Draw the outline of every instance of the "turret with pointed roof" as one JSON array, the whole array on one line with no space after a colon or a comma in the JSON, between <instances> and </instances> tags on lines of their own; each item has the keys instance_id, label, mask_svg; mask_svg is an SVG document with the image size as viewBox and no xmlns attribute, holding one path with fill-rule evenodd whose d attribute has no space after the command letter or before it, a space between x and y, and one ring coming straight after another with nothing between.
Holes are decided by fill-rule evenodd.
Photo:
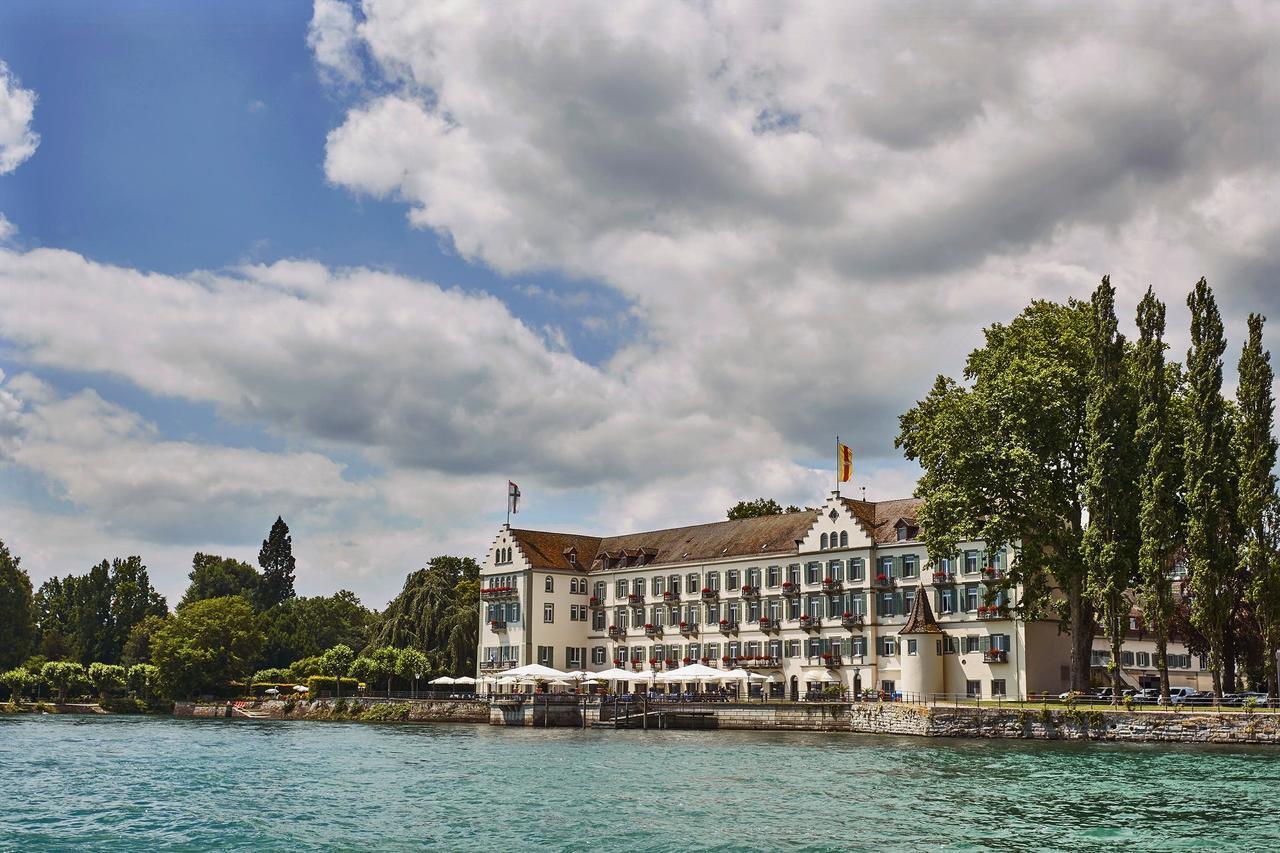
<instances>
[{"instance_id":1,"label":"turret with pointed roof","mask_svg":"<svg viewBox=\"0 0 1280 853\"><path fill-rule=\"evenodd\" d=\"M935 618L928 600L928 593L922 584L918 589L910 615L898 635L921 634L942 634L942 630Z\"/></svg>"}]
</instances>

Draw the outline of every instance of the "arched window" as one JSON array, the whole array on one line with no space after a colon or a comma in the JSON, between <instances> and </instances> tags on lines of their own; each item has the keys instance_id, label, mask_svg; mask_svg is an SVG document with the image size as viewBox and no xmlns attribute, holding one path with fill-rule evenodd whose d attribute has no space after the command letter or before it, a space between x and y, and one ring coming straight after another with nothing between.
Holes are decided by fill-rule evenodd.
<instances>
[{"instance_id":1,"label":"arched window","mask_svg":"<svg viewBox=\"0 0 1280 853\"><path fill-rule=\"evenodd\" d=\"M548 575L545 579L545 592L554 592L554 581L553 576Z\"/></svg>"},{"instance_id":2,"label":"arched window","mask_svg":"<svg viewBox=\"0 0 1280 853\"><path fill-rule=\"evenodd\" d=\"M828 548L828 534L822 533L820 539L820 548L824 550Z\"/></svg>"},{"instance_id":3,"label":"arched window","mask_svg":"<svg viewBox=\"0 0 1280 853\"><path fill-rule=\"evenodd\" d=\"M840 542L840 547L844 548L848 546L848 531L841 531L839 536Z\"/></svg>"},{"instance_id":4,"label":"arched window","mask_svg":"<svg viewBox=\"0 0 1280 853\"><path fill-rule=\"evenodd\" d=\"M571 578L570 585L570 592L573 594L577 594L579 591L578 582L578 578Z\"/></svg>"}]
</instances>

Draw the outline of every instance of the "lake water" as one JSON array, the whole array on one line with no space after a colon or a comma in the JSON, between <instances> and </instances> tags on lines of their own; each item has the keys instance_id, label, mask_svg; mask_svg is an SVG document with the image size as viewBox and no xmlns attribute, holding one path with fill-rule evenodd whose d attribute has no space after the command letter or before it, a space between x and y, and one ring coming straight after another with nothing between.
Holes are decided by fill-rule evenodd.
<instances>
[{"instance_id":1,"label":"lake water","mask_svg":"<svg viewBox=\"0 0 1280 853\"><path fill-rule=\"evenodd\" d=\"M1280 849L1280 749L948 741L841 734L528 730L472 725L407 725L22 715L0 718L0 850L405 850L429 847L451 850L826 850L1200 848L1267 850Z\"/></svg>"}]
</instances>

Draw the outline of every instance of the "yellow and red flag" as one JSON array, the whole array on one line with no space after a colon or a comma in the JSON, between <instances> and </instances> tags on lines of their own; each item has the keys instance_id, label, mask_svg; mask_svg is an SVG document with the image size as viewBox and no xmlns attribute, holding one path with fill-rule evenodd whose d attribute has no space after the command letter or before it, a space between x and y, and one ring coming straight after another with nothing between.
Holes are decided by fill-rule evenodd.
<instances>
[{"instance_id":1,"label":"yellow and red flag","mask_svg":"<svg viewBox=\"0 0 1280 853\"><path fill-rule=\"evenodd\" d=\"M852 452L850 447L837 441L837 481L841 483L850 481L852 476Z\"/></svg>"}]
</instances>

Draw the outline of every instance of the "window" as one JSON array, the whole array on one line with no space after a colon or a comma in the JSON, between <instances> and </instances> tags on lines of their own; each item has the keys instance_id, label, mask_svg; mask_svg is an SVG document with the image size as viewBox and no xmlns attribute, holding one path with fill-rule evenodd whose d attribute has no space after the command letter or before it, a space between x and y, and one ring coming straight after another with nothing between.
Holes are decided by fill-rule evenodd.
<instances>
[{"instance_id":1,"label":"window","mask_svg":"<svg viewBox=\"0 0 1280 853\"><path fill-rule=\"evenodd\" d=\"M548 666L553 666L553 660L554 648L550 646L537 646L538 664Z\"/></svg>"},{"instance_id":2,"label":"window","mask_svg":"<svg viewBox=\"0 0 1280 853\"><path fill-rule=\"evenodd\" d=\"M597 646L592 648L592 664L599 665L603 665L606 661L606 648L603 646Z\"/></svg>"},{"instance_id":3,"label":"window","mask_svg":"<svg viewBox=\"0 0 1280 853\"><path fill-rule=\"evenodd\" d=\"M769 588L776 588L780 586L781 582L781 567L776 565L767 567L766 576L766 586Z\"/></svg>"},{"instance_id":4,"label":"window","mask_svg":"<svg viewBox=\"0 0 1280 853\"><path fill-rule=\"evenodd\" d=\"M594 586L594 595L599 603L603 604L605 594L606 584L602 581L597 581Z\"/></svg>"},{"instance_id":5,"label":"window","mask_svg":"<svg viewBox=\"0 0 1280 853\"><path fill-rule=\"evenodd\" d=\"M980 681L976 680L966 680L966 695L971 698L980 698L981 694Z\"/></svg>"},{"instance_id":6,"label":"window","mask_svg":"<svg viewBox=\"0 0 1280 853\"><path fill-rule=\"evenodd\" d=\"M980 651L980 636L976 634L968 634L964 636L964 647L965 653L974 653Z\"/></svg>"},{"instance_id":7,"label":"window","mask_svg":"<svg viewBox=\"0 0 1280 853\"><path fill-rule=\"evenodd\" d=\"M896 615L896 597L894 593L887 592L881 594L881 616L892 616Z\"/></svg>"},{"instance_id":8,"label":"window","mask_svg":"<svg viewBox=\"0 0 1280 853\"><path fill-rule=\"evenodd\" d=\"M881 637L880 650L880 654L886 656L891 656L895 654L895 645L893 637Z\"/></svg>"},{"instance_id":9,"label":"window","mask_svg":"<svg viewBox=\"0 0 1280 853\"><path fill-rule=\"evenodd\" d=\"M747 577L746 584L758 589L761 585L761 570L758 568L751 568L747 570Z\"/></svg>"},{"instance_id":10,"label":"window","mask_svg":"<svg viewBox=\"0 0 1280 853\"><path fill-rule=\"evenodd\" d=\"M894 578L894 561L893 557L882 557L880 563L879 574L885 575L885 578Z\"/></svg>"},{"instance_id":11,"label":"window","mask_svg":"<svg viewBox=\"0 0 1280 853\"><path fill-rule=\"evenodd\" d=\"M614 613L613 625L624 630L628 627L628 613L626 609L622 607L616 607Z\"/></svg>"},{"instance_id":12,"label":"window","mask_svg":"<svg viewBox=\"0 0 1280 853\"><path fill-rule=\"evenodd\" d=\"M801 568L799 564L792 564L787 567L787 581L796 586L800 585L801 577Z\"/></svg>"},{"instance_id":13,"label":"window","mask_svg":"<svg viewBox=\"0 0 1280 853\"><path fill-rule=\"evenodd\" d=\"M720 577L719 572L713 571L706 572L706 587L714 591L720 591Z\"/></svg>"},{"instance_id":14,"label":"window","mask_svg":"<svg viewBox=\"0 0 1280 853\"><path fill-rule=\"evenodd\" d=\"M822 533L820 539L820 549L826 550L828 547L828 533Z\"/></svg>"},{"instance_id":15,"label":"window","mask_svg":"<svg viewBox=\"0 0 1280 853\"><path fill-rule=\"evenodd\" d=\"M993 679L991 682L991 696L1006 696L1006 683L1005 679Z\"/></svg>"},{"instance_id":16,"label":"window","mask_svg":"<svg viewBox=\"0 0 1280 853\"><path fill-rule=\"evenodd\" d=\"M801 640L796 639L786 641L786 656L789 658L799 657L801 650Z\"/></svg>"},{"instance_id":17,"label":"window","mask_svg":"<svg viewBox=\"0 0 1280 853\"><path fill-rule=\"evenodd\" d=\"M652 590L655 597L663 594L665 587L665 579L660 576L653 578L652 584Z\"/></svg>"},{"instance_id":18,"label":"window","mask_svg":"<svg viewBox=\"0 0 1280 853\"><path fill-rule=\"evenodd\" d=\"M699 574L695 572L691 573L688 573L686 577L686 590L691 595L697 594L700 588L699 585Z\"/></svg>"},{"instance_id":19,"label":"window","mask_svg":"<svg viewBox=\"0 0 1280 853\"><path fill-rule=\"evenodd\" d=\"M943 642L943 654L956 654L958 651L958 638L953 635L945 635Z\"/></svg>"},{"instance_id":20,"label":"window","mask_svg":"<svg viewBox=\"0 0 1280 853\"><path fill-rule=\"evenodd\" d=\"M811 584L816 584L820 582L821 578L821 562L811 562L806 565L806 583Z\"/></svg>"},{"instance_id":21,"label":"window","mask_svg":"<svg viewBox=\"0 0 1280 853\"><path fill-rule=\"evenodd\" d=\"M852 638L851 645L851 652L852 656L863 657L867 654L867 638L861 635Z\"/></svg>"},{"instance_id":22,"label":"window","mask_svg":"<svg viewBox=\"0 0 1280 853\"><path fill-rule=\"evenodd\" d=\"M952 560L948 557L942 557L937 560L937 566L939 571L945 574L952 574Z\"/></svg>"},{"instance_id":23,"label":"window","mask_svg":"<svg viewBox=\"0 0 1280 853\"><path fill-rule=\"evenodd\" d=\"M908 529L906 525L899 525L897 528L897 541L906 541L908 537Z\"/></svg>"},{"instance_id":24,"label":"window","mask_svg":"<svg viewBox=\"0 0 1280 853\"><path fill-rule=\"evenodd\" d=\"M827 573L827 577L837 581L843 581L843 562L837 559L828 561Z\"/></svg>"},{"instance_id":25,"label":"window","mask_svg":"<svg viewBox=\"0 0 1280 853\"><path fill-rule=\"evenodd\" d=\"M906 615L910 613L913 608L916 593L916 589L907 589L902 592L903 604L902 615Z\"/></svg>"},{"instance_id":26,"label":"window","mask_svg":"<svg viewBox=\"0 0 1280 853\"><path fill-rule=\"evenodd\" d=\"M896 692L895 683L893 680L881 680L881 691L888 694L892 694Z\"/></svg>"},{"instance_id":27,"label":"window","mask_svg":"<svg viewBox=\"0 0 1280 853\"><path fill-rule=\"evenodd\" d=\"M571 594L578 594L578 578L570 578L570 588L569 590Z\"/></svg>"},{"instance_id":28,"label":"window","mask_svg":"<svg viewBox=\"0 0 1280 853\"><path fill-rule=\"evenodd\" d=\"M740 586L740 571L735 569L731 569L726 572L726 588L731 591L737 590Z\"/></svg>"},{"instance_id":29,"label":"window","mask_svg":"<svg viewBox=\"0 0 1280 853\"><path fill-rule=\"evenodd\" d=\"M975 584L966 584L964 588L964 609L971 612L977 610L978 604L978 586Z\"/></svg>"},{"instance_id":30,"label":"window","mask_svg":"<svg viewBox=\"0 0 1280 853\"><path fill-rule=\"evenodd\" d=\"M1011 649L1011 637L1007 634L993 634L991 637L991 649L1008 653Z\"/></svg>"},{"instance_id":31,"label":"window","mask_svg":"<svg viewBox=\"0 0 1280 853\"><path fill-rule=\"evenodd\" d=\"M950 614L956 612L956 589L948 587L940 590L939 599L939 610L940 614Z\"/></svg>"},{"instance_id":32,"label":"window","mask_svg":"<svg viewBox=\"0 0 1280 853\"><path fill-rule=\"evenodd\" d=\"M638 577L634 579L633 584L634 593L640 596L644 596L646 591L646 579L643 577Z\"/></svg>"},{"instance_id":33,"label":"window","mask_svg":"<svg viewBox=\"0 0 1280 853\"><path fill-rule=\"evenodd\" d=\"M615 597L619 599L625 599L628 594L628 584L626 579L618 579L615 584Z\"/></svg>"},{"instance_id":34,"label":"window","mask_svg":"<svg viewBox=\"0 0 1280 853\"><path fill-rule=\"evenodd\" d=\"M544 623L550 623L554 622L554 605L551 603L544 603Z\"/></svg>"},{"instance_id":35,"label":"window","mask_svg":"<svg viewBox=\"0 0 1280 853\"><path fill-rule=\"evenodd\" d=\"M596 631L604 631L606 626L605 621L606 614L604 610L596 610L592 617L592 629Z\"/></svg>"},{"instance_id":36,"label":"window","mask_svg":"<svg viewBox=\"0 0 1280 853\"><path fill-rule=\"evenodd\" d=\"M807 600L806 616L807 615L816 620L820 620L823 616L822 609L822 597L818 595L810 595Z\"/></svg>"},{"instance_id":37,"label":"window","mask_svg":"<svg viewBox=\"0 0 1280 853\"><path fill-rule=\"evenodd\" d=\"M1133 667L1135 659L1134 653L1130 651L1121 651L1122 666Z\"/></svg>"},{"instance_id":38,"label":"window","mask_svg":"<svg viewBox=\"0 0 1280 853\"><path fill-rule=\"evenodd\" d=\"M842 549L848 547L848 531L841 531L839 535L839 544Z\"/></svg>"},{"instance_id":39,"label":"window","mask_svg":"<svg viewBox=\"0 0 1280 853\"><path fill-rule=\"evenodd\" d=\"M757 599L752 599L747 602L747 621L751 623L759 622L761 609L761 602Z\"/></svg>"},{"instance_id":40,"label":"window","mask_svg":"<svg viewBox=\"0 0 1280 853\"><path fill-rule=\"evenodd\" d=\"M566 647L566 667L570 669L580 669L583 665L583 661L585 654L585 648L579 647Z\"/></svg>"},{"instance_id":41,"label":"window","mask_svg":"<svg viewBox=\"0 0 1280 853\"><path fill-rule=\"evenodd\" d=\"M1147 652L1137 652L1137 666L1145 668L1151 666L1151 655Z\"/></svg>"},{"instance_id":42,"label":"window","mask_svg":"<svg viewBox=\"0 0 1280 853\"><path fill-rule=\"evenodd\" d=\"M914 578L918 576L918 559L916 555L903 555L903 565L902 576L905 578Z\"/></svg>"},{"instance_id":43,"label":"window","mask_svg":"<svg viewBox=\"0 0 1280 853\"><path fill-rule=\"evenodd\" d=\"M964 552L964 574L975 574L978 570L978 552L974 550Z\"/></svg>"},{"instance_id":44,"label":"window","mask_svg":"<svg viewBox=\"0 0 1280 853\"><path fill-rule=\"evenodd\" d=\"M729 603L727 609L728 614L726 618L731 625L737 625L739 621L739 603L736 601Z\"/></svg>"},{"instance_id":45,"label":"window","mask_svg":"<svg viewBox=\"0 0 1280 853\"><path fill-rule=\"evenodd\" d=\"M1138 621L1136 617L1131 616L1129 619L1129 631L1138 631Z\"/></svg>"},{"instance_id":46,"label":"window","mask_svg":"<svg viewBox=\"0 0 1280 853\"><path fill-rule=\"evenodd\" d=\"M910 638L906 640L906 654L909 656L916 656L918 653L918 645L916 639Z\"/></svg>"},{"instance_id":47,"label":"window","mask_svg":"<svg viewBox=\"0 0 1280 853\"><path fill-rule=\"evenodd\" d=\"M720 658L720 647L718 643L708 643L705 648L704 657L713 660Z\"/></svg>"},{"instance_id":48,"label":"window","mask_svg":"<svg viewBox=\"0 0 1280 853\"><path fill-rule=\"evenodd\" d=\"M851 581L860 581L864 580L864 562L862 558L854 558L849 561L849 574L848 579Z\"/></svg>"},{"instance_id":49,"label":"window","mask_svg":"<svg viewBox=\"0 0 1280 853\"><path fill-rule=\"evenodd\" d=\"M708 604L706 609L707 615L706 624L711 625L717 625L720 619L720 608L719 604Z\"/></svg>"},{"instance_id":50,"label":"window","mask_svg":"<svg viewBox=\"0 0 1280 853\"><path fill-rule=\"evenodd\" d=\"M670 591L677 596L681 593L680 575L672 575L668 578Z\"/></svg>"}]
</instances>

